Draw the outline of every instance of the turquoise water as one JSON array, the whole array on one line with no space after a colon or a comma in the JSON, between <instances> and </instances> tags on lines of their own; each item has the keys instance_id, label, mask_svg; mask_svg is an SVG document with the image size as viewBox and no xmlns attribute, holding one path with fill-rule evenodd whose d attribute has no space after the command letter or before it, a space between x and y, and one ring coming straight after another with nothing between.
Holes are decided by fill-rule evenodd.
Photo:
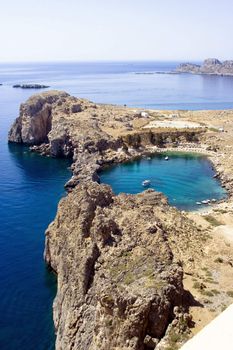
<instances>
[{"instance_id":1,"label":"turquoise water","mask_svg":"<svg viewBox=\"0 0 233 350\"><path fill-rule=\"evenodd\" d=\"M225 197L226 193L217 180L213 178L214 173L211 164L207 158L202 156L190 154L175 154L168 153L169 159L167 162L165 159L165 154L154 155L151 159L143 159L114 166L106 169L100 173L100 177L101 183L105 183L111 185L116 194L123 192L127 193L134 194L144 191L145 187L142 186L142 182L146 179L150 180L151 182L148 188L152 188L165 194L168 198L170 205L174 206L180 209L189 211L198 209L202 206L196 204L196 202L214 198L218 200Z\"/></svg>"},{"instance_id":2,"label":"turquoise water","mask_svg":"<svg viewBox=\"0 0 233 350\"><path fill-rule=\"evenodd\" d=\"M233 77L225 77L159 74L147 75L134 73L162 71L166 73L173 69L179 62L104 62L100 63L66 63L0 64L0 95L0 241L0 350L53 350L55 339L52 318L52 303L56 290L56 282L53 275L47 270L43 260L44 240L44 231L55 216L58 200L65 194L63 186L70 176L67 166L67 161L44 158L28 152L25 147L7 144L7 134L11 124L18 115L20 103L26 101L29 96L39 91L29 90L13 89L11 85L19 83L42 83L48 85L53 89L65 90L73 95L91 99L96 102L126 104L130 106L171 109L171 108L196 109L233 108ZM151 176L151 164L157 164L155 159L149 162L145 160L129 165L120 166L109 173L115 191L141 191L141 181ZM192 173L188 175L189 186L184 193L184 184L180 187L174 181L172 160L166 164L162 162L161 167L154 172L152 184L156 188L178 196L180 202L188 195L193 184ZM213 172L208 163L200 162L209 176L200 182L200 186L209 192L216 198L222 195L222 190L214 180L209 181ZM170 190L165 180L169 178L167 173L160 177L155 174L162 174L162 166L169 167L170 180L176 184ZM120 182L125 172L128 177L128 170L133 178L124 184ZM185 173L195 163L179 159L179 162L188 164ZM171 195L169 200L173 201L176 197ZM193 206L193 198L189 205ZM207 194L203 194L204 200Z\"/></svg>"}]
</instances>

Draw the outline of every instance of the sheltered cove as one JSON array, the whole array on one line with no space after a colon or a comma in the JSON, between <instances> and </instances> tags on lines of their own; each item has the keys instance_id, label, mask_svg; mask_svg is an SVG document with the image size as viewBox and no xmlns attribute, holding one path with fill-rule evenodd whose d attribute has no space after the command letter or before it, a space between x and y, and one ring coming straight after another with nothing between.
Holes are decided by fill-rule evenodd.
<instances>
[{"instance_id":1,"label":"sheltered cove","mask_svg":"<svg viewBox=\"0 0 233 350\"><path fill-rule=\"evenodd\" d=\"M233 163L228 155L229 148L228 137L233 134L230 126L233 116L233 111L191 112L175 112L176 119L199 123L201 127L177 129L169 127L143 128L154 120L175 119L166 111L149 111L142 113L138 110L115 106L99 105L73 97L64 92L52 91L33 96L25 103L21 105L20 114L9 133L9 141L28 144L33 150L45 155L57 157L73 157L72 171L73 175L66 185L69 195L60 201L57 216L46 232L45 259L58 275L58 292L54 304L54 319L57 335L56 350L78 349L166 349L172 341L174 333L180 335L177 344L181 344L189 335L189 328L192 324L189 312L191 307L198 307L199 303L185 289L183 283L184 277L191 276L200 268L200 261L205 264L205 246L210 231L204 219L203 223L196 225L193 218L188 215L168 206L166 198L161 194L149 190L137 195L121 195L115 196L109 186L98 184L98 171L105 165L131 160L156 151L168 149L202 152L208 155L216 168L219 177L229 194L227 211L232 204L232 182L231 171ZM218 130L223 127L229 133L223 133ZM218 304L217 312L221 311ZM225 300L230 303L231 298Z\"/></svg>"},{"instance_id":2,"label":"sheltered cove","mask_svg":"<svg viewBox=\"0 0 233 350\"><path fill-rule=\"evenodd\" d=\"M188 212L211 207L211 203L216 203L222 201L226 198L226 191L221 185L220 181L216 178L216 174L212 164L209 160L208 156L197 153L166 151L168 152L158 152L141 157L135 161L130 161L115 165L108 166L99 173L101 183L109 184L112 188L115 194L124 193L138 194L147 188L153 189L164 194L167 198L170 205Z\"/></svg>"}]
</instances>

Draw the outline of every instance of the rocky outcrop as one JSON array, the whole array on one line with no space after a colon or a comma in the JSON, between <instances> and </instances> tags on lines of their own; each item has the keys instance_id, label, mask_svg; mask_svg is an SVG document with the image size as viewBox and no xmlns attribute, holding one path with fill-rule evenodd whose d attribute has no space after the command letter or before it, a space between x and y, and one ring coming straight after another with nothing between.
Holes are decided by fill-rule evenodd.
<instances>
[{"instance_id":1,"label":"rocky outcrop","mask_svg":"<svg viewBox=\"0 0 233 350\"><path fill-rule=\"evenodd\" d=\"M139 149L151 145L161 146L170 143L182 142L186 139L190 140L194 140L198 138L199 130L168 130L144 129L133 126L138 121L142 125L153 120L148 113L112 106L97 105L89 101L73 97L64 92L54 91L51 91L35 95L29 98L27 102L22 104L20 108L20 114L14 123L9 133L9 142L14 142L27 144L33 146L32 149L38 151L43 154L48 154L55 157L71 157L76 154L75 158L90 154L100 155L109 162L110 158L119 160L119 158L126 159L133 156L127 153L129 148ZM113 155L108 154L111 150ZM120 155L119 150L122 151Z\"/></svg>"},{"instance_id":2,"label":"rocky outcrop","mask_svg":"<svg viewBox=\"0 0 233 350\"><path fill-rule=\"evenodd\" d=\"M31 89L40 89L49 88L49 86L41 84L17 84L13 85L13 88Z\"/></svg>"},{"instance_id":3,"label":"rocky outcrop","mask_svg":"<svg viewBox=\"0 0 233 350\"><path fill-rule=\"evenodd\" d=\"M121 195L115 196L109 186L98 184L98 172L107 165L133 159L148 153L151 146L155 147L197 140L201 131L197 130L169 130L143 129L136 126L151 122L153 118L147 113L143 115L137 111L114 106L97 105L87 100L75 98L64 92L53 91L33 96L20 107L20 115L16 120L9 133L9 141L30 144L32 150L56 157L73 157L72 169L73 175L66 185L70 193L60 203L56 218L46 232L45 260L58 275L58 290L54 305L54 321L57 333L56 350L119 350L125 349L140 350L157 349L164 350L166 342L173 327L179 332L186 332L189 318L186 312L188 305L182 281L183 277L183 264L192 269L193 260L189 258L201 253L201 245L197 244L199 232L193 222L189 221L185 215L168 206L166 198L161 194L149 190L139 195ZM190 247L189 242L195 239L195 243Z\"/></svg>"},{"instance_id":4,"label":"rocky outcrop","mask_svg":"<svg viewBox=\"0 0 233 350\"><path fill-rule=\"evenodd\" d=\"M181 73L204 74L219 75L225 76L223 75L233 75L233 60L229 60L222 62L215 58L209 58L204 61L202 65L200 65L189 63L184 63L177 67L176 72Z\"/></svg>"},{"instance_id":5,"label":"rocky outcrop","mask_svg":"<svg viewBox=\"0 0 233 350\"><path fill-rule=\"evenodd\" d=\"M98 151L103 151L111 147L115 148L119 142L111 137L105 132L101 128L98 124L98 119L95 114L96 105L88 101L75 98L64 92L54 91L50 91L45 93L35 95L29 98L27 102L21 105L20 110L20 115L13 124L9 133L9 142L23 143L30 145L40 145L44 143L48 143L47 152L51 155L56 157L63 156L72 156L74 148L81 153L85 150L92 153ZM43 144L41 148L45 149Z\"/></svg>"},{"instance_id":6,"label":"rocky outcrop","mask_svg":"<svg viewBox=\"0 0 233 350\"><path fill-rule=\"evenodd\" d=\"M168 206L164 196L151 190L135 196L122 194L118 196L113 195L111 188L105 185L100 185L94 182L77 186L66 198L60 202L58 212L55 220L49 227L46 233L46 241L45 258L48 263L58 275L58 290L54 305L54 318L57 335L56 350L87 349L93 350L120 349L154 349L166 333L168 327L175 318L174 308L185 305L185 294L182 282L183 272L178 255L174 256L169 241L175 238L167 227L165 216L170 218L173 225L180 228L180 234L185 233L187 242L188 236L198 234L186 218L182 217L182 229L180 225L178 212ZM182 239L178 234L176 240Z\"/></svg>"},{"instance_id":7,"label":"rocky outcrop","mask_svg":"<svg viewBox=\"0 0 233 350\"><path fill-rule=\"evenodd\" d=\"M51 92L47 94L34 95L25 103L21 104L20 109L20 116L16 120L13 125L9 133L9 141L12 142L22 143L32 145L40 144L48 141L48 134L52 127L52 106L60 102L68 96L68 94L61 92Z\"/></svg>"}]
</instances>

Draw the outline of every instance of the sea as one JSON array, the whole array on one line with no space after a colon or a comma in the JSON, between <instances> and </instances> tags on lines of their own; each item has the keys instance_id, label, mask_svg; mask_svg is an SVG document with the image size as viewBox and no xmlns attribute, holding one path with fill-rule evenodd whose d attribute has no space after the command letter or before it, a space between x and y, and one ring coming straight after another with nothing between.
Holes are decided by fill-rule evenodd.
<instances>
[{"instance_id":1,"label":"sea","mask_svg":"<svg viewBox=\"0 0 233 350\"><path fill-rule=\"evenodd\" d=\"M207 207L201 202L206 200L213 201L221 200L227 196L225 189L221 185L219 181L214 176L215 172L211 163L206 156L196 154L177 152L167 152L148 156L138 160L107 167L100 174L101 183L110 184L115 194L124 193L136 194L148 189L153 189L164 194L167 198L170 205L175 207L180 210L191 211L198 210ZM144 180L148 180L148 185L144 185Z\"/></svg>"},{"instance_id":2,"label":"sea","mask_svg":"<svg viewBox=\"0 0 233 350\"><path fill-rule=\"evenodd\" d=\"M64 185L71 175L69 168L70 164L69 160L45 158L28 151L27 146L7 144L7 134L12 123L19 114L19 105L38 90L13 89L13 84L34 83L49 85L51 89L64 90L75 96L86 98L98 103L117 104L138 107L142 109L150 108L159 109L233 109L233 77L204 76L185 74L170 74L180 62L94 62L82 63L69 62L57 63L22 63L0 64L0 134L0 280L0 350L54 350L55 338L52 317L52 303L56 293L56 276L48 270L43 260L44 240L44 232L55 216L59 199L65 195Z\"/></svg>"}]
</instances>

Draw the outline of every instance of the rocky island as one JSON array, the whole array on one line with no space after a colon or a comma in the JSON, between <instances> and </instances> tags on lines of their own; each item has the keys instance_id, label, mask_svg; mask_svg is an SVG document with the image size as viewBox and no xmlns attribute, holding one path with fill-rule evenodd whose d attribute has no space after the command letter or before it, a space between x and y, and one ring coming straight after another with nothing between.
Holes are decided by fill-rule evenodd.
<instances>
[{"instance_id":1,"label":"rocky island","mask_svg":"<svg viewBox=\"0 0 233 350\"><path fill-rule=\"evenodd\" d=\"M56 217L46 231L45 261L57 275L58 288L53 308L57 350L122 350L177 349L195 331L202 327L232 301L229 291L232 274L232 241L225 242L226 238L218 227L218 221L225 228L231 225L230 215L232 211L233 160L231 156L233 127L232 128L233 111L190 112L172 111L145 111L117 106L101 105L71 96L64 92L50 91L30 97L20 108L20 113L9 133L9 141L27 144L32 150L46 156L72 158L72 176L66 185L68 195L60 201ZM165 149L186 150L208 154L216 168L217 174L230 194L227 202L216 204L211 214L185 213L169 206L163 194L150 190L134 195L125 194L115 195L110 186L99 183L99 171L108 165L138 158Z\"/></svg>"},{"instance_id":2,"label":"rocky island","mask_svg":"<svg viewBox=\"0 0 233 350\"><path fill-rule=\"evenodd\" d=\"M17 84L13 85L13 88L31 89L40 89L49 88L49 86L41 84Z\"/></svg>"},{"instance_id":3,"label":"rocky island","mask_svg":"<svg viewBox=\"0 0 233 350\"><path fill-rule=\"evenodd\" d=\"M204 61L202 65L190 63L183 63L179 65L176 69L177 74L178 73L183 73L202 74L216 75L225 76L233 76L233 60L227 60L223 62L222 62L215 58L209 58Z\"/></svg>"}]
</instances>

